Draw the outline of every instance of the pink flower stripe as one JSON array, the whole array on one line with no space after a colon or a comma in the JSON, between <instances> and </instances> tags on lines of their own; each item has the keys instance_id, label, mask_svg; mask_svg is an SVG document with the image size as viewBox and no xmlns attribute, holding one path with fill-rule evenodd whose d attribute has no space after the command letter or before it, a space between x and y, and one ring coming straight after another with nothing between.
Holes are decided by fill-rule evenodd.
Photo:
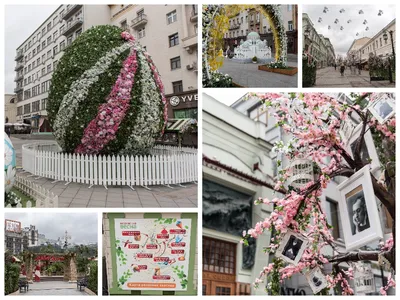
<instances>
[{"instance_id":1,"label":"pink flower stripe","mask_svg":"<svg viewBox=\"0 0 400 300\"><path fill-rule=\"evenodd\" d=\"M75 153L98 154L108 143L116 138L116 133L130 106L131 91L134 83L134 76L138 67L136 51L133 47L130 53L126 60L123 62L123 66L108 98L107 102L99 106L97 116L89 124L84 131L84 134L80 145L75 149Z\"/></svg>"},{"instance_id":2,"label":"pink flower stripe","mask_svg":"<svg viewBox=\"0 0 400 300\"><path fill-rule=\"evenodd\" d=\"M164 124L162 130L161 135L163 134L168 120L168 107L166 97L165 99L164 87L160 77L158 71L150 57L146 51L144 54L149 64L152 71L155 82L158 87L162 97L162 102L164 106L164 111L163 115L164 119Z\"/></svg>"}]
</instances>

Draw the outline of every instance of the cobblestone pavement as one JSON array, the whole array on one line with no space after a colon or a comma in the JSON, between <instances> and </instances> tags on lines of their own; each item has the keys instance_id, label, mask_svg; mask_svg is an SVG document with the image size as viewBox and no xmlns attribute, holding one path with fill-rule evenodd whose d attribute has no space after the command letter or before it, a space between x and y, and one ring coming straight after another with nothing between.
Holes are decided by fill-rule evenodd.
<instances>
[{"instance_id":1,"label":"cobblestone pavement","mask_svg":"<svg viewBox=\"0 0 400 300\"><path fill-rule=\"evenodd\" d=\"M387 87L394 88L395 84L388 81L374 81L370 82L370 79L368 71L362 70L360 75L358 75L358 69L357 71L357 75L352 75L350 69L346 69L343 76L340 75L339 67L335 72L334 67L326 67L328 68L318 69L317 72L317 76L316 81L315 88L326 87L376 87L378 88L383 87Z\"/></svg>"},{"instance_id":2,"label":"cobblestone pavement","mask_svg":"<svg viewBox=\"0 0 400 300\"><path fill-rule=\"evenodd\" d=\"M293 88L298 86L298 73L292 76L269 72L258 70L258 64L249 63L245 64L236 62L231 59L225 58L223 65L218 71L224 74L229 74L232 78L234 82L244 87L293 87ZM297 67L297 56L292 55L288 62L288 66Z\"/></svg>"},{"instance_id":3,"label":"cobblestone pavement","mask_svg":"<svg viewBox=\"0 0 400 300\"><path fill-rule=\"evenodd\" d=\"M66 185L66 182L54 182L50 179L33 176L29 173L19 170L17 174L21 176L28 177L31 181L44 187L59 196L59 207L113 207L117 208L124 207L198 207L198 202L197 195L198 185L194 183L187 183L183 184L184 187L174 185L170 188L165 186L149 186L151 190L141 187L134 187L135 191L126 186L108 186L107 189L103 186L94 186L90 188L88 184L70 183ZM32 140L21 140L12 136L11 138L17 155L17 167L22 166L22 145L27 143L36 142Z\"/></svg>"},{"instance_id":4,"label":"cobblestone pavement","mask_svg":"<svg viewBox=\"0 0 400 300\"><path fill-rule=\"evenodd\" d=\"M55 295L78 296L91 296L83 291L79 291L76 286L76 283L71 283L60 281L44 281L46 282L35 283L29 284L29 291L25 293L24 291L17 296L23 296L44 295Z\"/></svg>"}]
</instances>

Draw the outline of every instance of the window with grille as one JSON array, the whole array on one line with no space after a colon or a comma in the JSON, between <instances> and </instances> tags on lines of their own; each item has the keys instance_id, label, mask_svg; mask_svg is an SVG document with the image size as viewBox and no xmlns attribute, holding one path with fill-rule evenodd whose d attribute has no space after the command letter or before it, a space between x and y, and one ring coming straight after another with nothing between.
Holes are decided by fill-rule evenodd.
<instances>
[{"instance_id":1,"label":"window with grille","mask_svg":"<svg viewBox=\"0 0 400 300\"><path fill-rule=\"evenodd\" d=\"M288 31L293 31L293 21L288 21Z\"/></svg>"},{"instance_id":2,"label":"window with grille","mask_svg":"<svg viewBox=\"0 0 400 300\"><path fill-rule=\"evenodd\" d=\"M145 37L145 28L142 28L138 30L138 38L142 38Z\"/></svg>"},{"instance_id":3,"label":"window with grille","mask_svg":"<svg viewBox=\"0 0 400 300\"><path fill-rule=\"evenodd\" d=\"M215 272L219 273L230 274L235 275L236 250L236 244L223 241L206 237L203 237L203 271Z\"/></svg>"},{"instance_id":4,"label":"window with grille","mask_svg":"<svg viewBox=\"0 0 400 300\"><path fill-rule=\"evenodd\" d=\"M179 44L179 38L178 33L176 33L174 34L169 36L169 47L171 47L175 46Z\"/></svg>"},{"instance_id":5,"label":"window with grille","mask_svg":"<svg viewBox=\"0 0 400 300\"><path fill-rule=\"evenodd\" d=\"M167 14L167 24L170 24L177 21L177 15L176 10L173 11Z\"/></svg>"},{"instance_id":6,"label":"window with grille","mask_svg":"<svg viewBox=\"0 0 400 300\"><path fill-rule=\"evenodd\" d=\"M181 62L180 57L176 57L171 59L170 58L171 70L173 70L181 68Z\"/></svg>"},{"instance_id":7,"label":"window with grille","mask_svg":"<svg viewBox=\"0 0 400 300\"><path fill-rule=\"evenodd\" d=\"M251 289L250 284L244 283L238 283L238 289L237 289L239 293L239 295L251 295Z\"/></svg>"}]
</instances>

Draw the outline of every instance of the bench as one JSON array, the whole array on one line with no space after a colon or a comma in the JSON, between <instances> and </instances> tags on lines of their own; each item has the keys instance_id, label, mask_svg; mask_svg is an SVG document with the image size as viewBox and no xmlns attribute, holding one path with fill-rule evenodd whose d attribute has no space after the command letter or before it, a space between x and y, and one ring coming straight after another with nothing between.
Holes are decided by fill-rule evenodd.
<instances>
[{"instance_id":1,"label":"bench","mask_svg":"<svg viewBox=\"0 0 400 300\"><path fill-rule=\"evenodd\" d=\"M77 290L79 287L80 292L82 288L83 287L87 287L88 283L88 279L86 277L84 278L83 278L77 281Z\"/></svg>"},{"instance_id":2,"label":"bench","mask_svg":"<svg viewBox=\"0 0 400 300\"><path fill-rule=\"evenodd\" d=\"M28 292L29 288L29 284L27 280L25 279L19 279L18 282L19 291L22 292L23 289L26 292Z\"/></svg>"}]
</instances>

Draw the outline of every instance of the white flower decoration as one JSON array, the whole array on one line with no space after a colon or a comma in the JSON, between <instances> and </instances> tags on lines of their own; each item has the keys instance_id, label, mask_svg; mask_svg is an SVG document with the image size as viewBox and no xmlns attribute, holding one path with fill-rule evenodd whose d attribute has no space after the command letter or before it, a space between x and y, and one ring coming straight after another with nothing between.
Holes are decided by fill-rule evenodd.
<instances>
[{"instance_id":1,"label":"white flower decoration","mask_svg":"<svg viewBox=\"0 0 400 300\"><path fill-rule=\"evenodd\" d=\"M14 153L12 148L6 143L5 144L5 150L4 155L5 165L6 167L10 165L13 159L13 153Z\"/></svg>"},{"instance_id":2,"label":"white flower decoration","mask_svg":"<svg viewBox=\"0 0 400 300\"><path fill-rule=\"evenodd\" d=\"M14 184L16 172L16 169L11 166L8 166L7 171L5 171L5 192L8 193L11 189Z\"/></svg>"}]
</instances>

